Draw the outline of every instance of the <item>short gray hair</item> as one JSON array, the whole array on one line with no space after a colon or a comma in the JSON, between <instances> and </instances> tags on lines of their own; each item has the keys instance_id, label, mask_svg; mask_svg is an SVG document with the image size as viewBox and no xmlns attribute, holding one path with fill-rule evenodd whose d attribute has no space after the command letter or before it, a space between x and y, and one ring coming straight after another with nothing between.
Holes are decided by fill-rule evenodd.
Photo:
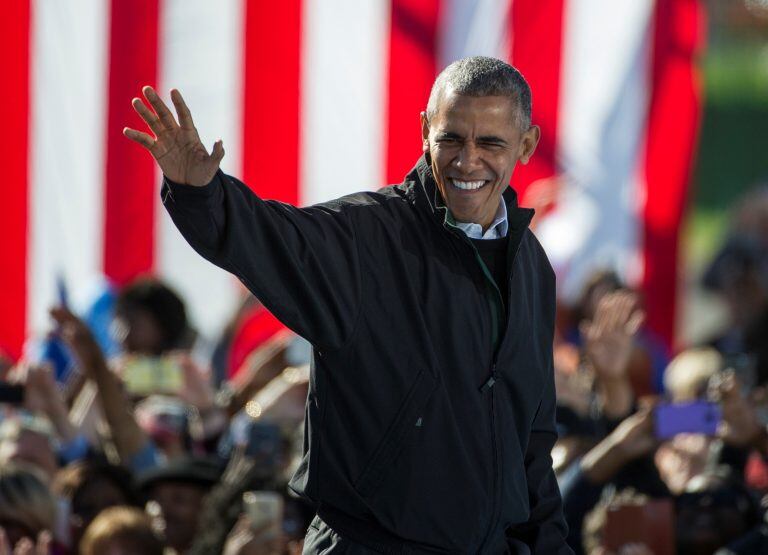
<instances>
[{"instance_id":1,"label":"short gray hair","mask_svg":"<svg viewBox=\"0 0 768 555\"><path fill-rule=\"evenodd\" d=\"M508 63L498 59L482 56L472 56L455 61L446 67L437 77L432 87L427 107L427 117L432 118L436 113L439 102L445 90L449 88L457 94L476 97L487 96L507 96L512 98L517 107L516 119L520 128L525 131L531 126L531 117L532 101L530 87L520 72Z\"/></svg>"}]
</instances>

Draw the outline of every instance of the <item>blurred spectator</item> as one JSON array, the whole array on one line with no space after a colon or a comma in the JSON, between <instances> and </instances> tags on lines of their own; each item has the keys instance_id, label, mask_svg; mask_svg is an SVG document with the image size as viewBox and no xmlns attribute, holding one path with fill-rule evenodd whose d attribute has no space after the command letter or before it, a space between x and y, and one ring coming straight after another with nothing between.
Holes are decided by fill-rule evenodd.
<instances>
[{"instance_id":1,"label":"blurred spectator","mask_svg":"<svg viewBox=\"0 0 768 555\"><path fill-rule=\"evenodd\" d=\"M0 469L13 461L33 465L42 472L46 483L52 479L58 468L53 444L54 438L53 429L48 420L25 412L18 412L12 417L0 422Z\"/></svg>"},{"instance_id":2,"label":"blurred spectator","mask_svg":"<svg viewBox=\"0 0 768 555\"><path fill-rule=\"evenodd\" d=\"M709 382L716 374L724 369L724 358L713 348L699 348L686 350L677 355L669 364L664 374L664 387L671 401L676 402L692 401L704 397L707 391Z\"/></svg>"},{"instance_id":3,"label":"blurred spectator","mask_svg":"<svg viewBox=\"0 0 768 555\"><path fill-rule=\"evenodd\" d=\"M127 469L109 464L105 461L89 459L75 462L61 469L53 482L52 491L61 499L67 501L70 508L69 529L72 545L79 545L83 532L103 510L113 506L124 505L138 506L138 496L133 487L133 478Z\"/></svg>"},{"instance_id":4,"label":"blurred spectator","mask_svg":"<svg viewBox=\"0 0 768 555\"><path fill-rule=\"evenodd\" d=\"M137 486L147 501L148 511L155 520L157 529L162 530L166 544L180 553L187 552L198 529L198 524L205 497L221 476L223 469L219 459L186 456L172 460L143 472L137 478Z\"/></svg>"},{"instance_id":5,"label":"blurred spectator","mask_svg":"<svg viewBox=\"0 0 768 555\"><path fill-rule=\"evenodd\" d=\"M151 439L165 458L170 459L182 456L191 450L191 440L189 432L189 419L187 405L179 398L168 396L152 395L138 402L135 406L135 413L138 424Z\"/></svg>"},{"instance_id":6,"label":"blurred spectator","mask_svg":"<svg viewBox=\"0 0 768 555\"><path fill-rule=\"evenodd\" d=\"M677 524L676 528L678 553L682 555L711 553L744 535L761 520L761 512L757 498L737 479L732 476L727 469L721 469L703 474L691 480L685 491L676 498Z\"/></svg>"},{"instance_id":7,"label":"blurred spectator","mask_svg":"<svg viewBox=\"0 0 768 555\"><path fill-rule=\"evenodd\" d=\"M88 327L66 308L53 308L51 314L58 324L62 335L79 359L83 374L95 383L101 407L112 442L121 462L134 470L145 468L156 464L159 458L156 448L136 422L131 401L120 378L108 368L106 360Z\"/></svg>"},{"instance_id":8,"label":"blurred spectator","mask_svg":"<svg viewBox=\"0 0 768 555\"><path fill-rule=\"evenodd\" d=\"M674 523L671 504L664 504L669 500L652 501L648 496L641 494L630 488L619 491L610 491L585 518L583 534L585 552L590 554L611 555L671 555L674 551Z\"/></svg>"},{"instance_id":9,"label":"blurred spectator","mask_svg":"<svg viewBox=\"0 0 768 555\"><path fill-rule=\"evenodd\" d=\"M720 295L728 306L729 319L721 334L709 340L710 344L719 350L731 365L735 360L737 366L751 366L750 371L757 375L756 382L768 383L768 241L766 233L768 226L768 186L761 185L744 195L737 204L732 212L729 231L724 243L703 276L704 287Z\"/></svg>"},{"instance_id":10,"label":"blurred spectator","mask_svg":"<svg viewBox=\"0 0 768 555\"><path fill-rule=\"evenodd\" d=\"M191 346L190 335L184 303L176 293L156 278L146 277L138 279L120 291L116 301L114 327L116 337L122 345L125 352L153 356L159 356L169 351Z\"/></svg>"},{"instance_id":11,"label":"blurred spectator","mask_svg":"<svg viewBox=\"0 0 768 555\"><path fill-rule=\"evenodd\" d=\"M32 469L15 464L0 464L0 527L4 530L7 541L11 546L15 546L24 538L35 541L41 532L53 530L56 517L56 503L39 473Z\"/></svg>"},{"instance_id":12,"label":"blurred spectator","mask_svg":"<svg viewBox=\"0 0 768 555\"><path fill-rule=\"evenodd\" d=\"M202 513L198 534L189 555L203 555L211 553L241 554L300 553L303 539L310 521L314 515L314 508L308 503L287 493L285 482L276 477L270 468L259 463L239 449L233 452L226 470L220 481L207 498ZM277 542L260 528L254 527L245 511L243 496L247 491L278 491L283 497L282 533Z\"/></svg>"},{"instance_id":13,"label":"blurred spectator","mask_svg":"<svg viewBox=\"0 0 768 555\"><path fill-rule=\"evenodd\" d=\"M79 554L84 555L163 555L164 551L163 544L153 531L149 517L141 511L133 507L117 506L105 510L96 517L88 527L79 545Z\"/></svg>"},{"instance_id":14,"label":"blurred spectator","mask_svg":"<svg viewBox=\"0 0 768 555\"><path fill-rule=\"evenodd\" d=\"M588 309L588 317L581 318L576 343L560 342L555 345L555 381L558 398L557 419L559 438L553 451L553 461L556 472L560 473L577 457L599 440L634 409L637 396L630 377L633 357L637 350L636 338L644 319L637 294L623 289L613 290L614 281L606 285L600 280L593 288L607 287L593 308L590 302L583 303ZM573 348L579 348L580 354L572 354Z\"/></svg>"},{"instance_id":15,"label":"blurred spectator","mask_svg":"<svg viewBox=\"0 0 768 555\"><path fill-rule=\"evenodd\" d=\"M643 313L641 300L639 295L623 283L614 271L596 271L587 282L580 299L571 314L571 323L561 334L564 340L577 346L588 347L587 339L584 334L585 329L600 327L598 319L606 323L612 322L612 317L606 313L624 310L630 310L635 319ZM633 325L637 325L629 351L625 355L628 375L634 395L638 397L660 392L662 387L663 371L669 359L667 349L660 340L649 330L641 325L644 319L632 320ZM623 295L624 301L620 303L616 299L619 294ZM617 303L624 304L622 308L609 306ZM610 348L602 352L612 352Z\"/></svg>"}]
</instances>

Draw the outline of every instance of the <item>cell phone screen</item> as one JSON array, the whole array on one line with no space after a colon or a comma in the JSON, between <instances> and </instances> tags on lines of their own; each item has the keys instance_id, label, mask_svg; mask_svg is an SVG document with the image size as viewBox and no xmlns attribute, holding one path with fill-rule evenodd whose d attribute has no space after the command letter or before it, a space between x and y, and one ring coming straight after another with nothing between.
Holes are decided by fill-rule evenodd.
<instances>
[{"instance_id":1,"label":"cell phone screen","mask_svg":"<svg viewBox=\"0 0 768 555\"><path fill-rule=\"evenodd\" d=\"M183 384L183 380L181 367L169 358L137 357L128 360L123 372L123 378L129 392L135 395L146 395L166 393L172 394L178 392Z\"/></svg>"},{"instance_id":2,"label":"cell phone screen","mask_svg":"<svg viewBox=\"0 0 768 555\"><path fill-rule=\"evenodd\" d=\"M282 529L283 514L284 510L282 497L278 493L270 491L251 491L243 493L243 500L245 512L248 516L251 526L254 531L259 531L261 539L267 540L276 538L280 536Z\"/></svg>"},{"instance_id":3,"label":"cell phone screen","mask_svg":"<svg viewBox=\"0 0 768 555\"><path fill-rule=\"evenodd\" d=\"M685 433L699 433L711 436L715 434L722 417L719 404L706 401L696 401L687 403L673 404L662 404L655 407L654 412L655 434L658 439L668 439L678 434Z\"/></svg>"}]
</instances>

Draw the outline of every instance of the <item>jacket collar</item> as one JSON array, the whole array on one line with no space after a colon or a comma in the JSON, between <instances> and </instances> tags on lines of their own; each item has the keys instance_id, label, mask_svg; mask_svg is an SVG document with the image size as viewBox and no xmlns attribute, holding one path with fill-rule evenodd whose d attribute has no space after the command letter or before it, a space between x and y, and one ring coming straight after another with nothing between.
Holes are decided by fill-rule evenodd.
<instances>
[{"instance_id":1,"label":"jacket collar","mask_svg":"<svg viewBox=\"0 0 768 555\"><path fill-rule=\"evenodd\" d=\"M406 192L407 197L419 208L428 211L436 220L439 224L455 226L455 222L438 189L431 167L431 162L428 153L424 153L419 159L414 167L405 178ZM505 189L502 197L506 207L510 234L513 230L519 232L528 227L535 211L530 208L523 208L518 206L517 192L510 186Z\"/></svg>"}]
</instances>

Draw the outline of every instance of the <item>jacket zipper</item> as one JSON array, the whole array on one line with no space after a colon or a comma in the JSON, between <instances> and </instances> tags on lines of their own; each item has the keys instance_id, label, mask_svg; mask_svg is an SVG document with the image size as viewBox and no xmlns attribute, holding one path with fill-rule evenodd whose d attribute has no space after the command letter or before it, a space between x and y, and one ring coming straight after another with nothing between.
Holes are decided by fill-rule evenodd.
<instances>
[{"instance_id":1,"label":"jacket zipper","mask_svg":"<svg viewBox=\"0 0 768 555\"><path fill-rule=\"evenodd\" d=\"M494 294L494 299L491 303L493 314L493 335L492 339L493 351L492 365L489 377L480 388L481 395L489 391L490 426L492 449L492 455L491 512L489 522L478 552L481 553L487 544L494 529L498 518L500 491L500 474L498 457L497 432L495 418L495 391L493 387L497 380L496 363L500 344L503 339L501 326L505 313L505 309L502 296L500 291L478 251L462 232L457 229L454 233L466 244L471 248L487 282L490 286Z\"/></svg>"},{"instance_id":2,"label":"jacket zipper","mask_svg":"<svg viewBox=\"0 0 768 555\"><path fill-rule=\"evenodd\" d=\"M491 304L494 318L493 337L493 355L490 376L480 388L481 395L490 392L490 419L493 462L492 496L491 515L488 527L482 541L478 552L482 553L490 539L499 517L499 500L502 495L499 464L499 458L495 417L495 391L493 387L498 378L496 367L497 359L503 337L507 330L501 328L500 322L506 322L506 313L502 295L494 280L476 248L461 230L447 221L443 224L450 229L460 240L471 248L487 282L495 293L494 300ZM511 287L511 270L514 260L519 252L522 241L519 241L511 258L507 260L507 285L508 294Z\"/></svg>"}]
</instances>

